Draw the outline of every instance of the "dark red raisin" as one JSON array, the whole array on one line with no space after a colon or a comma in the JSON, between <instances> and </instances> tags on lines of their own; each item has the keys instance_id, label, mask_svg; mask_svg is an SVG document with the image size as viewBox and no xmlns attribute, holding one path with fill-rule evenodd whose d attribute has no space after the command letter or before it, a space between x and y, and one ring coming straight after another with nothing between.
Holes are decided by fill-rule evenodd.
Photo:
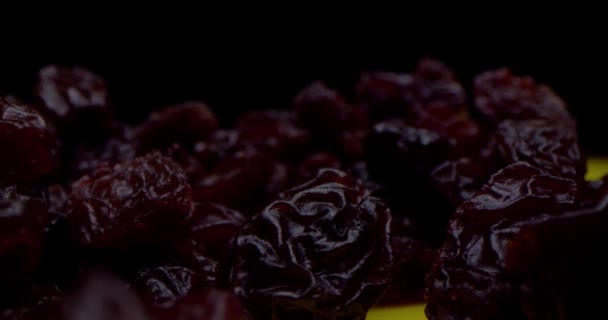
<instances>
[{"instance_id":1,"label":"dark red raisin","mask_svg":"<svg viewBox=\"0 0 608 320\"><path fill-rule=\"evenodd\" d=\"M504 165L519 161L526 161L538 167L561 176L569 177L573 179L582 181L586 172L586 158L583 153L575 130L567 127L560 126L545 120L532 120L516 121L508 120L499 122L494 138L498 152Z\"/></svg>"},{"instance_id":2,"label":"dark red raisin","mask_svg":"<svg viewBox=\"0 0 608 320\"><path fill-rule=\"evenodd\" d=\"M519 77L514 75L506 68L485 72L477 76L474 82L475 102L477 109L489 123L495 125L504 120L544 119L553 122L573 126L575 122L569 113L565 102L548 87L537 83L530 77Z\"/></svg>"},{"instance_id":3,"label":"dark red raisin","mask_svg":"<svg viewBox=\"0 0 608 320\"><path fill-rule=\"evenodd\" d=\"M191 214L192 204L192 193L183 170L171 160L158 153L151 153L126 163L118 164L103 163L92 172L72 184L72 191L67 201L66 212L70 223L77 231L77 240L83 247L122 247L139 243L153 244L180 235L180 226L184 226Z\"/></svg>"},{"instance_id":4,"label":"dark red raisin","mask_svg":"<svg viewBox=\"0 0 608 320\"><path fill-rule=\"evenodd\" d=\"M445 242L439 251L432 269L427 278L426 296L429 302L426 309L426 314L429 319L522 319L516 288L505 272L506 255L508 244L519 232L523 226L545 220L577 206L578 184L573 180L552 175L525 162L517 162L495 173L479 192L470 199L462 203L452 216L449 224L447 237Z\"/></svg>"},{"instance_id":5,"label":"dark red raisin","mask_svg":"<svg viewBox=\"0 0 608 320\"><path fill-rule=\"evenodd\" d=\"M368 309L376 303L388 283L392 254L389 237L390 229L390 212L379 199L371 197L362 184L343 172L333 169L324 169L313 179L281 194L278 199L249 221L238 234L234 247L234 261L230 277L236 293L244 299L249 310L259 319L283 318L304 319L364 319Z\"/></svg>"}]
</instances>

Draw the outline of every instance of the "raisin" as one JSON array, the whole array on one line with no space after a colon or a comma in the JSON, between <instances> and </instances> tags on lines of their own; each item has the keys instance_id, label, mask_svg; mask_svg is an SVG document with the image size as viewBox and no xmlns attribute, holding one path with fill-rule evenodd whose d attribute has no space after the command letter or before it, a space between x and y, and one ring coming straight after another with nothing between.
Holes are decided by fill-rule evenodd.
<instances>
[{"instance_id":1,"label":"raisin","mask_svg":"<svg viewBox=\"0 0 608 320\"><path fill-rule=\"evenodd\" d=\"M263 319L291 317L295 319L364 319L369 308L376 303L388 283L392 255L389 237L390 227L390 212L379 199L370 196L362 184L340 170L324 169L313 179L281 194L278 199L249 221L238 234L233 249L234 259L230 277L236 293L244 299L255 318Z\"/></svg>"},{"instance_id":2,"label":"raisin","mask_svg":"<svg viewBox=\"0 0 608 320\"><path fill-rule=\"evenodd\" d=\"M574 126L575 122L569 113L565 102L548 87L537 83L530 77L519 77L514 75L506 68L485 72L477 76L474 81L475 103L477 110L489 124L495 125L504 120L511 119L515 120L536 119L543 119L568 126Z\"/></svg>"},{"instance_id":3,"label":"raisin","mask_svg":"<svg viewBox=\"0 0 608 320\"><path fill-rule=\"evenodd\" d=\"M38 74L38 79L35 93L42 105L56 120L63 132L64 139L71 140L89 140L100 141L104 139L106 134L112 131L116 124L110 105L109 96L106 83L104 79L88 70L78 67L70 67L50 65L41 69Z\"/></svg>"},{"instance_id":4,"label":"raisin","mask_svg":"<svg viewBox=\"0 0 608 320\"><path fill-rule=\"evenodd\" d=\"M0 282L4 284L0 290L0 295L4 294L4 290L18 283L38 266L42 252L45 229L48 219L48 210L45 201L40 197L23 193L15 186L0 188Z\"/></svg>"},{"instance_id":5,"label":"raisin","mask_svg":"<svg viewBox=\"0 0 608 320\"><path fill-rule=\"evenodd\" d=\"M138 150L140 154L149 152L155 150L164 151L174 143L178 143L189 151L196 142L205 139L217 129L219 124L214 114L204 103L195 101L189 101L162 109L155 112L151 113L146 121L135 128L135 133L138 144Z\"/></svg>"},{"instance_id":6,"label":"raisin","mask_svg":"<svg viewBox=\"0 0 608 320\"><path fill-rule=\"evenodd\" d=\"M525 225L544 220L576 207L578 190L577 183L573 180L556 176L535 167L526 162L517 162L495 173L476 195L461 204L450 219L446 241L440 249L432 269L427 277L426 296L428 300L426 314L429 319L522 319L514 284L504 271L506 252L509 243Z\"/></svg>"},{"instance_id":7,"label":"raisin","mask_svg":"<svg viewBox=\"0 0 608 320\"><path fill-rule=\"evenodd\" d=\"M123 247L127 245L160 243L163 239L177 236L191 214L192 200L191 189L181 168L172 161L158 153L151 153L122 164L102 163L90 174L73 183L71 192L66 205L66 211L69 221L77 230L77 239L82 247Z\"/></svg>"},{"instance_id":8,"label":"raisin","mask_svg":"<svg viewBox=\"0 0 608 320\"><path fill-rule=\"evenodd\" d=\"M538 167L558 175L582 181L586 172L586 159L583 153L575 130L556 125L545 120L531 120L517 121L507 120L499 123L494 138L498 152L504 165L520 161L526 161Z\"/></svg>"},{"instance_id":9,"label":"raisin","mask_svg":"<svg viewBox=\"0 0 608 320\"><path fill-rule=\"evenodd\" d=\"M489 144L486 148L480 149L478 153L453 159L447 160L434 168L430 175L435 189L439 191L443 198L447 199L451 207L455 209L462 202L471 198L483 185L489 178L493 174L501 168L500 161L500 157L494 149L494 144Z\"/></svg>"},{"instance_id":10,"label":"raisin","mask_svg":"<svg viewBox=\"0 0 608 320\"><path fill-rule=\"evenodd\" d=\"M0 158L0 184L24 184L38 182L49 177L60 164L59 153L59 142L52 126L45 117L34 109L14 99L7 99L0 97L0 149L5 151Z\"/></svg>"}]
</instances>

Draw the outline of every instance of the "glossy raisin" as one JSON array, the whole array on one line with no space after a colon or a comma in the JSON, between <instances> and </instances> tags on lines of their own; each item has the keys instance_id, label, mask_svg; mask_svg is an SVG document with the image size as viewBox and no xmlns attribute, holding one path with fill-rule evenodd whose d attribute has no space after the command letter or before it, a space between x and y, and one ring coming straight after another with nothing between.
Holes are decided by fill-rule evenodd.
<instances>
[{"instance_id":1,"label":"glossy raisin","mask_svg":"<svg viewBox=\"0 0 608 320\"><path fill-rule=\"evenodd\" d=\"M192 202L191 188L182 169L169 159L158 153L151 153L122 164L103 163L94 170L91 175L87 175L72 184L72 191L67 201L66 210L69 222L77 229L77 240L83 247L123 247L127 244L134 245L138 243L152 244L177 236L191 214Z\"/></svg>"},{"instance_id":2,"label":"glossy raisin","mask_svg":"<svg viewBox=\"0 0 608 320\"><path fill-rule=\"evenodd\" d=\"M569 177L573 179L582 181L586 172L586 158L578 141L578 137L575 130L543 120L533 120L515 121L509 120L500 122L493 137L503 165L507 165L519 161L526 161L538 167L561 176Z\"/></svg>"},{"instance_id":3,"label":"glossy raisin","mask_svg":"<svg viewBox=\"0 0 608 320\"><path fill-rule=\"evenodd\" d=\"M379 199L370 196L362 184L340 170L324 169L313 179L281 194L278 199L249 221L238 234L234 246L234 258L230 279L238 295L244 299L255 318L264 319L276 318L313 319L364 319L369 308L375 304L387 285L392 258L390 239L390 212Z\"/></svg>"},{"instance_id":4,"label":"glossy raisin","mask_svg":"<svg viewBox=\"0 0 608 320\"><path fill-rule=\"evenodd\" d=\"M4 151L0 159L0 184L30 183L39 182L49 177L60 164L59 151L59 142L52 126L42 114L30 107L14 99L6 99L0 96L0 149Z\"/></svg>"},{"instance_id":5,"label":"glossy raisin","mask_svg":"<svg viewBox=\"0 0 608 320\"><path fill-rule=\"evenodd\" d=\"M474 81L475 103L477 109L488 123L495 125L504 120L511 119L515 120L534 119L543 119L568 126L574 126L575 122L569 113L565 102L548 87L537 83L530 77L521 77L513 75L507 68L484 72L477 76Z\"/></svg>"},{"instance_id":6,"label":"glossy raisin","mask_svg":"<svg viewBox=\"0 0 608 320\"><path fill-rule=\"evenodd\" d=\"M517 235L524 225L545 220L577 206L578 184L573 180L553 175L535 167L526 162L517 162L495 173L477 194L460 205L450 220L446 241L439 251L432 269L427 278L426 296L429 302L426 309L426 314L429 319L523 319L514 284L504 271L507 248L510 240Z\"/></svg>"}]
</instances>

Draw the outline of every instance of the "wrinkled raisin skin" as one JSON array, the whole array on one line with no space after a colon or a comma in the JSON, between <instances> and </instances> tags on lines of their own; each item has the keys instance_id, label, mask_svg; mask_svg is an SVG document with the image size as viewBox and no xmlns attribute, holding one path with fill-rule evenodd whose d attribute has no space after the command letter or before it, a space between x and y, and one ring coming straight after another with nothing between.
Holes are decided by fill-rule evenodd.
<instances>
[{"instance_id":1,"label":"wrinkled raisin skin","mask_svg":"<svg viewBox=\"0 0 608 320\"><path fill-rule=\"evenodd\" d=\"M390 228L390 211L376 198L370 197L368 191L357 181L343 172L333 169L324 169L313 179L281 194L278 199L249 221L238 234L234 246L234 261L230 277L236 293L242 297L255 318L263 319L291 317L295 319L364 319L368 309L375 304L387 285L392 256L389 238Z\"/></svg>"},{"instance_id":2,"label":"wrinkled raisin skin","mask_svg":"<svg viewBox=\"0 0 608 320\"><path fill-rule=\"evenodd\" d=\"M509 241L515 236L522 227L528 224L548 219L564 211L575 208L577 203L578 185L574 180L552 175L525 162L517 162L495 173L477 194L460 205L451 218L445 243L440 249L432 269L427 278L426 296L429 302L426 308L426 314L429 319L522 319L521 310L518 303L515 285L504 271L506 253Z\"/></svg>"},{"instance_id":3,"label":"wrinkled raisin skin","mask_svg":"<svg viewBox=\"0 0 608 320\"><path fill-rule=\"evenodd\" d=\"M190 216L192 204L191 189L181 168L172 161L158 153L152 153L126 163L113 165L106 163L99 165L90 176L85 176L72 184L72 191L67 201L66 210L69 222L77 229L77 239L83 247L124 247L124 245L151 244L162 242L164 237L175 237Z\"/></svg>"},{"instance_id":4,"label":"wrinkled raisin skin","mask_svg":"<svg viewBox=\"0 0 608 320\"><path fill-rule=\"evenodd\" d=\"M546 86L537 83L530 77L519 77L514 75L507 69L499 69L485 72L477 76L474 81L475 103L477 109L487 122L494 125L503 120L511 119L515 120L534 119L543 119L569 126L575 126L575 122L569 113L564 101Z\"/></svg>"}]
</instances>

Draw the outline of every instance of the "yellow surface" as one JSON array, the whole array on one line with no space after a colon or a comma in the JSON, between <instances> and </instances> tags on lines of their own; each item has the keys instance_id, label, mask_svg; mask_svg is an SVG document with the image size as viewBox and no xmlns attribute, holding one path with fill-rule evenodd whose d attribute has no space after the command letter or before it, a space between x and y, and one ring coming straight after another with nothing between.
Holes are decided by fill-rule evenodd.
<instances>
[{"instance_id":1,"label":"yellow surface","mask_svg":"<svg viewBox=\"0 0 608 320\"><path fill-rule=\"evenodd\" d=\"M424 310L425 304L414 304L400 307L375 308L369 311L367 318L367 320L425 320ZM595 180L599 179L608 173L608 157L601 158L597 157L588 159L588 169L586 177L587 180Z\"/></svg>"}]
</instances>

